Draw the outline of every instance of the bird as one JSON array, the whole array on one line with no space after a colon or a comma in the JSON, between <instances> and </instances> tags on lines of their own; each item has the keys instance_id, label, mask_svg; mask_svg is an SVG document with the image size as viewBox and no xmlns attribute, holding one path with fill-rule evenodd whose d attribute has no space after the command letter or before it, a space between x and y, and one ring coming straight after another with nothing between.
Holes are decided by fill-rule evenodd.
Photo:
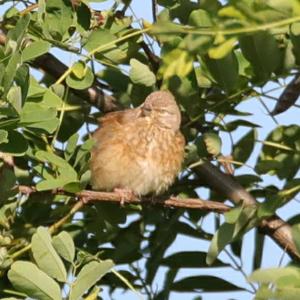
<instances>
[{"instance_id":1,"label":"bird","mask_svg":"<svg viewBox=\"0 0 300 300\"><path fill-rule=\"evenodd\" d=\"M91 183L93 190L119 192L125 196L131 193L136 196L142 196L150 194L157 195L164 193L171 186L181 169L184 158L185 139L180 131L181 117L180 110L173 95L168 91L155 91L148 95L143 103L138 107L115 112L107 113L104 117L100 118L99 127L93 134L94 145L91 152L90 168L91 172Z\"/></svg>"}]
</instances>

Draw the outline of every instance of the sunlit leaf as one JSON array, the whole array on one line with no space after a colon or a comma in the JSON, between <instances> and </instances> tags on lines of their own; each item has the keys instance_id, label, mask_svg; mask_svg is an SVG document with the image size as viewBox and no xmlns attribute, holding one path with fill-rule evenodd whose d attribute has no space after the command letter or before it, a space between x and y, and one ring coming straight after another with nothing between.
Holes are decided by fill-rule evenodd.
<instances>
[{"instance_id":1,"label":"sunlit leaf","mask_svg":"<svg viewBox=\"0 0 300 300\"><path fill-rule=\"evenodd\" d=\"M73 262L75 254L75 246L72 238L69 233L65 232L67 231L62 231L57 235L53 237L52 243L55 249L58 253L61 256L66 260L69 262Z\"/></svg>"},{"instance_id":2,"label":"sunlit leaf","mask_svg":"<svg viewBox=\"0 0 300 300\"><path fill-rule=\"evenodd\" d=\"M22 51L22 62L29 61L46 53L49 51L51 45L49 42L43 41L36 41L32 43Z\"/></svg>"},{"instance_id":3,"label":"sunlit leaf","mask_svg":"<svg viewBox=\"0 0 300 300\"><path fill-rule=\"evenodd\" d=\"M48 231L45 227L39 227L36 232L32 237L32 250L33 256L38 266L42 270L50 276L62 282L66 282L67 275L66 270L62 261L55 250L53 246L51 241L51 237Z\"/></svg>"},{"instance_id":4,"label":"sunlit leaf","mask_svg":"<svg viewBox=\"0 0 300 300\"><path fill-rule=\"evenodd\" d=\"M221 225L221 226L215 234L212 239L211 242L207 255L206 262L210 266L214 261L218 255L224 248L226 245L232 241L234 232L235 226L234 224L225 223Z\"/></svg>"},{"instance_id":5,"label":"sunlit leaf","mask_svg":"<svg viewBox=\"0 0 300 300\"><path fill-rule=\"evenodd\" d=\"M130 62L131 67L130 74L129 73L130 78L135 84L139 84L147 86L153 86L156 81L156 79L154 73L150 71L149 67L143 64L137 60L135 59L131 59Z\"/></svg>"},{"instance_id":6,"label":"sunlit leaf","mask_svg":"<svg viewBox=\"0 0 300 300\"><path fill-rule=\"evenodd\" d=\"M71 73L66 79L66 82L69 87L80 90L85 89L89 87L93 84L94 78L94 76L90 68L88 67L82 71L80 72L78 67L75 66L75 73Z\"/></svg>"},{"instance_id":7,"label":"sunlit leaf","mask_svg":"<svg viewBox=\"0 0 300 300\"><path fill-rule=\"evenodd\" d=\"M105 260L107 261L98 262L94 261L89 263L82 268L78 275L76 279L73 283L71 287L70 296L69 300L75 300L79 299L82 295L108 272L109 272L114 265L114 263L110 260Z\"/></svg>"},{"instance_id":8,"label":"sunlit leaf","mask_svg":"<svg viewBox=\"0 0 300 300\"><path fill-rule=\"evenodd\" d=\"M11 267L8 273L8 277L10 281L17 290L24 293L28 296L35 299L46 300L58 300L62 299L60 292L60 288L58 284L45 273L38 269L37 266L30 262L20 261L16 261Z\"/></svg>"}]
</instances>

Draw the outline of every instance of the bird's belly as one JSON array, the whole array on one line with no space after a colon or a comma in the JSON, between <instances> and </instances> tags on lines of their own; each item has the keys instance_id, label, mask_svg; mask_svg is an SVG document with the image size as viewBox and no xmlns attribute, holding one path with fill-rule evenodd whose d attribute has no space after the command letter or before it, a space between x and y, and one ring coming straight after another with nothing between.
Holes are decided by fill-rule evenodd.
<instances>
[{"instance_id":1,"label":"bird's belly","mask_svg":"<svg viewBox=\"0 0 300 300\"><path fill-rule=\"evenodd\" d=\"M112 145L108 146L108 145L96 153L97 157L97 165L93 164L95 168L92 173L92 184L94 189L103 190L112 190L115 188L124 188L129 189L139 195L145 195L151 193L159 194L167 189L169 185L171 185L180 167L180 163L173 162L177 165L170 168L170 163L164 163L165 158L165 154L159 145L154 142L148 144L147 147L135 147L132 145L124 149L116 148Z\"/></svg>"},{"instance_id":2,"label":"bird's belly","mask_svg":"<svg viewBox=\"0 0 300 300\"><path fill-rule=\"evenodd\" d=\"M151 193L159 194L167 188L169 184L166 183L169 181L167 177L163 176L165 172L163 164L157 164L157 162L149 159L141 159L137 161L139 171L137 171L138 175L132 181L132 189L134 189L137 194L144 195Z\"/></svg>"}]
</instances>

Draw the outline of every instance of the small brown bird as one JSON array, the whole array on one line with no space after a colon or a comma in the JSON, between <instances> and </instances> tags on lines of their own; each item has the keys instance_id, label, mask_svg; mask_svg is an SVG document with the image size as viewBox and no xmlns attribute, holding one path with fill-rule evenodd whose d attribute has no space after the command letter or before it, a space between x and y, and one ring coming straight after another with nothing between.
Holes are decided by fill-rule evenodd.
<instances>
[{"instance_id":1,"label":"small brown bird","mask_svg":"<svg viewBox=\"0 0 300 300\"><path fill-rule=\"evenodd\" d=\"M165 191L173 182L181 167L184 155L185 140L179 129L181 121L181 116L180 111L172 94L166 91L158 91L150 94L142 105L134 109L128 109L124 111L110 113L100 119L100 127L93 135L95 142L91 157L91 181L93 189L110 191L115 190L127 190L139 196L152 193L157 195Z\"/></svg>"}]
</instances>

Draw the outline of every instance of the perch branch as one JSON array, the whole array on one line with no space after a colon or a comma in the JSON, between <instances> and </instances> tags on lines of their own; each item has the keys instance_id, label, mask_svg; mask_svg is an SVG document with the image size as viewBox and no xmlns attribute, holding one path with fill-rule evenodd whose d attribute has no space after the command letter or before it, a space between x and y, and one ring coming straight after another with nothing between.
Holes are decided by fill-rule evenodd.
<instances>
[{"instance_id":1,"label":"perch branch","mask_svg":"<svg viewBox=\"0 0 300 300\"><path fill-rule=\"evenodd\" d=\"M199 199L195 198L181 199L174 197L165 200L159 199L154 200L150 198L146 198L140 199L135 196L122 197L118 193L110 192L102 192L90 191L86 190L76 194L80 198L87 202L107 201L112 202L123 202L129 204L147 204L162 205L166 207L171 207L193 209L198 209L204 211L222 213L229 211L231 207L222 203L213 201Z\"/></svg>"},{"instance_id":2,"label":"perch branch","mask_svg":"<svg viewBox=\"0 0 300 300\"><path fill-rule=\"evenodd\" d=\"M198 209L203 211L220 213L224 213L228 211L233 208L223 203L195 198L181 199L174 197L169 198L165 200L161 199L143 198L141 199L136 196L132 195L128 195L122 196L118 193L114 192L101 192L88 190L84 190L74 195L79 199L83 201L80 201L84 203L95 202L115 202L127 204L143 204L162 205L166 207L182 208L191 209ZM27 195L33 193L37 192L35 188L21 185L18 187L20 192ZM70 195L67 193L62 190L53 190L52 193L55 194L63 194ZM80 208L83 206L81 204Z\"/></svg>"}]
</instances>

